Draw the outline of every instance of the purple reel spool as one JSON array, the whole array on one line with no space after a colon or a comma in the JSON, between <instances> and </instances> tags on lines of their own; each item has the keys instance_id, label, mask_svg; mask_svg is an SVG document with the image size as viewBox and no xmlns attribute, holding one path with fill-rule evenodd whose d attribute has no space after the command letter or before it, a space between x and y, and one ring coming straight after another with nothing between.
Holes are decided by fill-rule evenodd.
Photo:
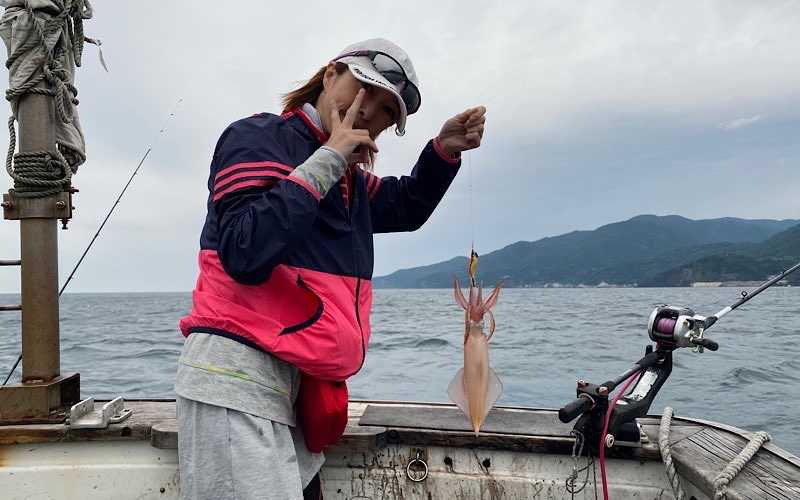
<instances>
[{"instance_id":1,"label":"purple reel spool","mask_svg":"<svg viewBox=\"0 0 800 500\"><path fill-rule=\"evenodd\" d=\"M677 323L676 319L668 318L661 318L656 322L655 330L659 333L667 335L673 335L675 327Z\"/></svg>"}]
</instances>

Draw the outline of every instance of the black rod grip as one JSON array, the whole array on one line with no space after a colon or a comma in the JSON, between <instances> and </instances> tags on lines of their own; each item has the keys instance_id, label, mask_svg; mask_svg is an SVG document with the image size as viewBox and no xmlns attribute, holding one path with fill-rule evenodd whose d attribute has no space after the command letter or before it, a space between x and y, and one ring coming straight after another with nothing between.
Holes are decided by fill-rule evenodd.
<instances>
[{"instance_id":1,"label":"black rod grip","mask_svg":"<svg viewBox=\"0 0 800 500\"><path fill-rule=\"evenodd\" d=\"M708 338L701 338L703 339L698 339L695 343L709 350L713 351L717 351L719 348L719 344L715 341Z\"/></svg>"},{"instance_id":2,"label":"black rod grip","mask_svg":"<svg viewBox=\"0 0 800 500\"><path fill-rule=\"evenodd\" d=\"M593 404L593 402L587 397L580 397L569 403L559 410L558 415L561 422L566 423L570 422L582 414L590 410Z\"/></svg>"}]
</instances>

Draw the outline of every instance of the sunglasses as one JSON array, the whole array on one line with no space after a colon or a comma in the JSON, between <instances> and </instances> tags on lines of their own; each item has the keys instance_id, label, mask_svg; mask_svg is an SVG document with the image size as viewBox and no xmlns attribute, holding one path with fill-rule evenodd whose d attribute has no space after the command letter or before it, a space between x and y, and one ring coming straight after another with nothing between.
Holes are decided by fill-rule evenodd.
<instances>
[{"instance_id":1,"label":"sunglasses","mask_svg":"<svg viewBox=\"0 0 800 500\"><path fill-rule=\"evenodd\" d=\"M333 61L348 57L367 57L376 71L399 90L400 95L406 107L407 114L413 114L419 109L421 102L421 97L419 91L414 83L410 81L401 64L392 56L383 52L368 50L362 50L347 53L339 56Z\"/></svg>"}]
</instances>

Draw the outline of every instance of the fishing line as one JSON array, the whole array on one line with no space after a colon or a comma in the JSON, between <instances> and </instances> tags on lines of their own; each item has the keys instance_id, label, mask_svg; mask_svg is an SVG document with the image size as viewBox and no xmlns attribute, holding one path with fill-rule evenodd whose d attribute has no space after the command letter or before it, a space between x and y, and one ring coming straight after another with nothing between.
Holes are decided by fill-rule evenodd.
<instances>
[{"instance_id":1,"label":"fishing line","mask_svg":"<svg viewBox=\"0 0 800 500\"><path fill-rule=\"evenodd\" d=\"M472 157L475 151L474 148L465 152L468 175L468 197L469 211L470 241L470 254L476 253L474 250L475 246L475 217L473 196L474 192L473 187L473 176ZM481 146L482 144L482 137L481 139Z\"/></svg>"},{"instance_id":2,"label":"fishing line","mask_svg":"<svg viewBox=\"0 0 800 500\"><path fill-rule=\"evenodd\" d=\"M468 189L469 207L470 243L471 255L476 252L474 250L475 244L475 221L474 200L473 177L472 156L476 153L478 148L474 149L471 149L465 152L468 174ZM480 104L482 100L491 89L490 85L486 85L475 98L476 106L485 106L488 113L488 99L485 104ZM483 137L481 137L481 146L483 146Z\"/></svg>"},{"instance_id":3,"label":"fishing line","mask_svg":"<svg viewBox=\"0 0 800 500\"><path fill-rule=\"evenodd\" d=\"M469 151L467 155L468 164L469 182L468 191L469 189L469 215L471 235L471 250L474 251L475 235L475 222L473 208L473 182L472 159L472 155L473 151Z\"/></svg>"},{"instance_id":4,"label":"fishing line","mask_svg":"<svg viewBox=\"0 0 800 500\"><path fill-rule=\"evenodd\" d=\"M91 240L74 267L57 295L60 297L74 277L76 272L100 234L112 214L120 202L125 193L147 158L167 129L167 125L177 112L177 108L182 102L182 98L179 98L174 107L167 117L158 131L150 142L150 145L145 152L124 186ZM1 385L5 386L19 364L22 358L22 354L20 353L14 365Z\"/></svg>"}]
</instances>

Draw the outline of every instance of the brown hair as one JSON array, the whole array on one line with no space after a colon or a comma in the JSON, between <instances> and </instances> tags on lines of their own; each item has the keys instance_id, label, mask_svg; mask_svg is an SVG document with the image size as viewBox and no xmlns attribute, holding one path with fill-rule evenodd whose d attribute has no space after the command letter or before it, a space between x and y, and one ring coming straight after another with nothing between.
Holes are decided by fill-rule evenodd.
<instances>
[{"instance_id":1,"label":"brown hair","mask_svg":"<svg viewBox=\"0 0 800 500\"><path fill-rule=\"evenodd\" d=\"M324 66L317 71L305 84L287 93L282 96L283 112L296 108L302 107L303 104L308 103L315 105L324 88L323 83L324 76L327 66ZM336 74L341 74L349 68L344 63L336 62Z\"/></svg>"}]
</instances>

